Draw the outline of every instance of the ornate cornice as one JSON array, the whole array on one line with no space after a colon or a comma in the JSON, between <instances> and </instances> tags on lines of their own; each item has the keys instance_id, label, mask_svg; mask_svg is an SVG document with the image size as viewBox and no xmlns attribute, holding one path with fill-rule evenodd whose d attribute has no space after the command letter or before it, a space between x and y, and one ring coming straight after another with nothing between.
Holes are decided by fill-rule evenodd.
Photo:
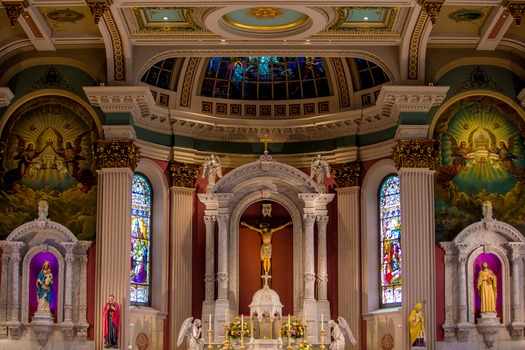
<instances>
[{"instance_id":1,"label":"ornate cornice","mask_svg":"<svg viewBox=\"0 0 525 350\"><path fill-rule=\"evenodd\" d=\"M199 167L192 164L182 163L171 161L169 166L171 182L171 186L191 188L194 188L196 179L197 179L199 172Z\"/></svg>"},{"instance_id":2,"label":"ornate cornice","mask_svg":"<svg viewBox=\"0 0 525 350\"><path fill-rule=\"evenodd\" d=\"M434 170L437 164L437 159L439 151L439 143L434 140L399 140L394 150L394 161L398 169L403 168L426 168Z\"/></svg>"},{"instance_id":3,"label":"ornate cornice","mask_svg":"<svg viewBox=\"0 0 525 350\"><path fill-rule=\"evenodd\" d=\"M94 161L98 169L107 168L115 168L128 167L133 171L134 171L139 160L139 148L135 146L132 140L126 140L122 141L114 140L100 140L95 142L93 146Z\"/></svg>"},{"instance_id":4,"label":"ornate cornice","mask_svg":"<svg viewBox=\"0 0 525 350\"><path fill-rule=\"evenodd\" d=\"M238 118L213 116L177 110L172 110L156 105L148 86L132 86L130 87L84 87L87 96L92 105L101 108L103 112L131 112L135 126L167 134L172 134L210 140L254 142L258 142L263 135L267 135L275 142L294 142L320 140L357 134L362 135L387 129L396 126L400 112L428 112L430 108L440 105L445 98L449 87L438 86L384 86L378 96L376 105L362 110L355 110L303 118L288 119L284 120L264 118L252 118L249 123L240 123Z\"/></svg>"},{"instance_id":5,"label":"ornate cornice","mask_svg":"<svg viewBox=\"0 0 525 350\"><path fill-rule=\"evenodd\" d=\"M355 162L353 163L346 163L338 165L332 165L331 170L333 177L336 182L338 188L353 187L359 185L359 180L361 168L359 163Z\"/></svg>"}]
</instances>

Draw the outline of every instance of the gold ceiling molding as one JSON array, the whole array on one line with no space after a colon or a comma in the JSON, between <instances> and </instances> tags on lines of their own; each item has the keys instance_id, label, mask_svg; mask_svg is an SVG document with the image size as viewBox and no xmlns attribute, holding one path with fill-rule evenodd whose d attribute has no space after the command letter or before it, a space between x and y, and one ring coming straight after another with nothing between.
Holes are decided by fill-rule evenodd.
<instances>
[{"instance_id":1,"label":"gold ceiling molding","mask_svg":"<svg viewBox=\"0 0 525 350\"><path fill-rule=\"evenodd\" d=\"M226 16L223 17L224 22L234 27L250 30L257 31L273 31L284 30L298 27L302 25L309 20L308 16L304 15L301 19L293 22L281 25L272 26L260 25L252 25L241 23L234 21Z\"/></svg>"},{"instance_id":2,"label":"gold ceiling molding","mask_svg":"<svg viewBox=\"0 0 525 350\"><path fill-rule=\"evenodd\" d=\"M435 24L438 16L443 5L443 1L429 0L419 0L419 5L421 5L423 9L426 13L430 19L432 24Z\"/></svg>"},{"instance_id":3,"label":"gold ceiling molding","mask_svg":"<svg viewBox=\"0 0 525 350\"><path fill-rule=\"evenodd\" d=\"M164 33L168 33L173 34L173 32L189 32L202 31L202 28L196 22L194 18L195 7L153 7L151 8L132 8L133 12L138 27L141 32L147 31L145 32ZM155 26L145 21L144 11L147 10L151 11L156 10L160 11L167 10L182 10L186 21L186 25L180 26L168 25L168 24L161 26Z\"/></svg>"},{"instance_id":4,"label":"gold ceiling molding","mask_svg":"<svg viewBox=\"0 0 525 350\"><path fill-rule=\"evenodd\" d=\"M86 2L89 7L92 14L93 15L95 24L99 23L101 17L103 17L104 13L108 10L112 3L112 0L86 0Z\"/></svg>"},{"instance_id":5,"label":"gold ceiling molding","mask_svg":"<svg viewBox=\"0 0 525 350\"><path fill-rule=\"evenodd\" d=\"M363 33L375 35L380 34L387 34L392 35L392 32L398 12L398 7L335 7L334 9L338 16L337 22L325 31L322 33L343 32L347 34L363 34ZM360 26L355 26L345 27L344 24L346 21L347 15L349 10L388 10L387 19L385 22L383 27L374 27L370 26L366 27Z\"/></svg>"},{"instance_id":6,"label":"gold ceiling molding","mask_svg":"<svg viewBox=\"0 0 525 350\"><path fill-rule=\"evenodd\" d=\"M515 20L516 25L519 27L521 23L521 20L525 12L525 2L521 1L519 1L507 0L504 5L511 14Z\"/></svg>"}]
</instances>

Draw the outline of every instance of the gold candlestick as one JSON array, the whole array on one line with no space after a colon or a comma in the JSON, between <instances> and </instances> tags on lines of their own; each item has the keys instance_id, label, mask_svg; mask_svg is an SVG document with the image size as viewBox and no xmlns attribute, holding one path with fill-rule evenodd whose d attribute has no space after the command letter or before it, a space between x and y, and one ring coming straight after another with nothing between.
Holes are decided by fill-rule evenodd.
<instances>
[{"instance_id":1,"label":"gold candlestick","mask_svg":"<svg viewBox=\"0 0 525 350\"><path fill-rule=\"evenodd\" d=\"M325 336L325 332L324 329L321 329L320 333L321 341L320 350L324 350L325 349L324 340Z\"/></svg>"},{"instance_id":2,"label":"gold candlestick","mask_svg":"<svg viewBox=\"0 0 525 350\"><path fill-rule=\"evenodd\" d=\"M288 343L287 350L292 350L291 339L291 325L289 320L288 325L288 329L287 333L288 339Z\"/></svg>"},{"instance_id":3,"label":"gold candlestick","mask_svg":"<svg viewBox=\"0 0 525 350\"><path fill-rule=\"evenodd\" d=\"M207 345L208 350L211 350L213 347L211 343L212 343L212 336L213 332L210 328L207 332L208 332L208 347Z\"/></svg>"}]
</instances>

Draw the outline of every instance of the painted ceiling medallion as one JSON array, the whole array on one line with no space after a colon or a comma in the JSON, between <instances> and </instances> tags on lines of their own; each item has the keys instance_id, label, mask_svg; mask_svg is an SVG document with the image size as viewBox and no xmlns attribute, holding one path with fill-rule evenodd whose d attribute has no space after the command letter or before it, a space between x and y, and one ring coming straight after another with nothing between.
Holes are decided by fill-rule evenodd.
<instances>
[{"instance_id":1,"label":"painted ceiling medallion","mask_svg":"<svg viewBox=\"0 0 525 350\"><path fill-rule=\"evenodd\" d=\"M252 16L258 19L264 19L275 18L283 15L283 11L279 8L265 7L262 7L258 8L252 8L248 9L248 15Z\"/></svg>"},{"instance_id":2,"label":"painted ceiling medallion","mask_svg":"<svg viewBox=\"0 0 525 350\"><path fill-rule=\"evenodd\" d=\"M222 18L227 25L240 29L254 31L275 31L296 28L308 21L309 17L303 13L291 9L272 7L258 7L256 8L248 8L236 10L225 14Z\"/></svg>"},{"instance_id":3,"label":"painted ceiling medallion","mask_svg":"<svg viewBox=\"0 0 525 350\"><path fill-rule=\"evenodd\" d=\"M464 21L474 21L480 19L484 17L484 13L480 11L476 10L468 9L460 9L462 10L455 11L449 14L449 18L457 22Z\"/></svg>"}]
</instances>

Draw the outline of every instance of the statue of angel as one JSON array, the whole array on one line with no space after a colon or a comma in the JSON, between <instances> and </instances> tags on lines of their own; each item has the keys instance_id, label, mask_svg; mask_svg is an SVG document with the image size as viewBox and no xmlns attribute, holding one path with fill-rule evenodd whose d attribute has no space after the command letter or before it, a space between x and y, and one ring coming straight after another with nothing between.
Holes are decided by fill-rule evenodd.
<instances>
[{"instance_id":1,"label":"statue of angel","mask_svg":"<svg viewBox=\"0 0 525 350\"><path fill-rule=\"evenodd\" d=\"M320 155L316 155L318 156L314 157L311 163L311 169L310 178L315 178L318 185L324 185L324 178L326 177L330 177L330 169L328 161L323 157Z\"/></svg>"},{"instance_id":2,"label":"statue of angel","mask_svg":"<svg viewBox=\"0 0 525 350\"><path fill-rule=\"evenodd\" d=\"M331 333L333 340L330 346L330 350L344 350L345 346L345 334L353 345L356 345L356 341L353 335L347 322L343 317L339 316L337 324L334 320L329 320L328 324L332 329L332 333Z\"/></svg>"},{"instance_id":3,"label":"statue of angel","mask_svg":"<svg viewBox=\"0 0 525 350\"><path fill-rule=\"evenodd\" d=\"M180 330L178 338L177 346L181 345L185 337L187 338L187 350L202 350L203 348L204 340L201 336L201 320L196 318L193 322L193 317L188 317L183 323Z\"/></svg>"},{"instance_id":4,"label":"statue of angel","mask_svg":"<svg viewBox=\"0 0 525 350\"><path fill-rule=\"evenodd\" d=\"M222 178L221 162L218 156L212 155L206 157L203 166L203 178L208 177L208 186L213 186L216 182L216 177Z\"/></svg>"}]
</instances>

